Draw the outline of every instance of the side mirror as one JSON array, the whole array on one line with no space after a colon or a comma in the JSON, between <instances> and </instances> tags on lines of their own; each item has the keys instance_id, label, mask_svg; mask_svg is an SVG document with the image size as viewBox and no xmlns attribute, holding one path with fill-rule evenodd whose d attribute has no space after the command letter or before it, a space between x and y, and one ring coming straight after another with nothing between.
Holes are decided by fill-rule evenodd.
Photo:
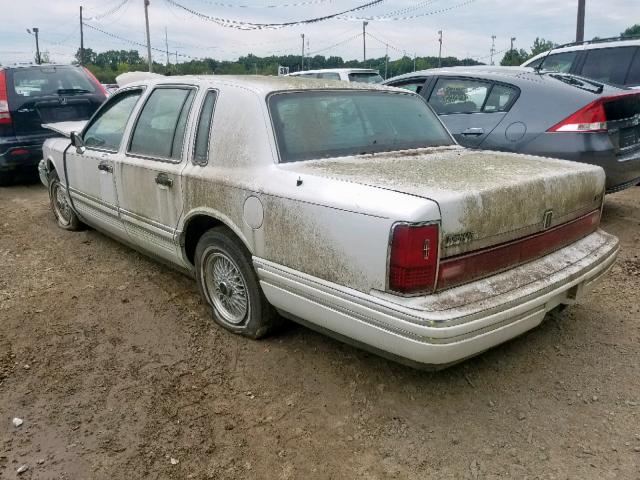
<instances>
[{"instance_id":1,"label":"side mirror","mask_svg":"<svg viewBox=\"0 0 640 480\"><path fill-rule=\"evenodd\" d=\"M70 136L71 144L76 148L76 152L79 154L84 154L86 150L86 148L83 140L80 134L79 134L75 132L71 132Z\"/></svg>"}]
</instances>

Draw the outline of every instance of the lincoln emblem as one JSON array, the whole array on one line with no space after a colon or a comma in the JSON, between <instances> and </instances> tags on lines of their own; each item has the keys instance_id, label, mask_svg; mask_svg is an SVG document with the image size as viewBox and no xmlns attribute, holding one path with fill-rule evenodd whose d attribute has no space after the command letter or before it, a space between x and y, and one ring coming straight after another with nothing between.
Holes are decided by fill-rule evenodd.
<instances>
[{"instance_id":1,"label":"lincoln emblem","mask_svg":"<svg viewBox=\"0 0 640 480\"><path fill-rule=\"evenodd\" d=\"M429 257L430 251L430 241L429 239L425 239L423 247L423 257L426 261Z\"/></svg>"},{"instance_id":2,"label":"lincoln emblem","mask_svg":"<svg viewBox=\"0 0 640 480\"><path fill-rule=\"evenodd\" d=\"M544 229L548 229L551 225L553 216L553 212L552 210L548 210L544 213L543 218L543 225Z\"/></svg>"}]
</instances>

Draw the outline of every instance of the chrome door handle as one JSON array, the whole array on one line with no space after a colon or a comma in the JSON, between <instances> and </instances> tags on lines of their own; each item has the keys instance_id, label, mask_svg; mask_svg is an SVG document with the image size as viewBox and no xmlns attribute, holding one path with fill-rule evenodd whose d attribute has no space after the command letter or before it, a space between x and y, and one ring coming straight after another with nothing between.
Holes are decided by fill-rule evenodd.
<instances>
[{"instance_id":1,"label":"chrome door handle","mask_svg":"<svg viewBox=\"0 0 640 480\"><path fill-rule=\"evenodd\" d=\"M173 180L167 175L163 173L159 173L155 178L155 182L159 185L171 188L173 184Z\"/></svg>"},{"instance_id":2,"label":"chrome door handle","mask_svg":"<svg viewBox=\"0 0 640 480\"><path fill-rule=\"evenodd\" d=\"M110 163L103 161L98 164L98 170L103 171L109 173L113 173L113 167Z\"/></svg>"},{"instance_id":3,"label":"chrome door handle","mask_svg":"<svg viewBox=\"0 0 640 480\"><path fill-rule=\"evenodd\" d=\"M465 130L461 133L462 135L475 136L483 135L484 133L484 129L482 128L477 127L473 128L469 128Z\"/></svg>"}]
</instances>

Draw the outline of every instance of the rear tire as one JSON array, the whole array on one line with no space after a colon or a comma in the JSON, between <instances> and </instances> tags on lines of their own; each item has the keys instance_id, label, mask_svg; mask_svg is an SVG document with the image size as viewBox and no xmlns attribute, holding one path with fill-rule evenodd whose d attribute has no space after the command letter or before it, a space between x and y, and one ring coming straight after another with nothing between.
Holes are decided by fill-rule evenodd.
<instances>
[{"instance_id":1,"label":"rear tire","mask_svg":"<svg viewBox=\"0 0 640 480\"><path fill-rule=\"evenodd\" d=\"M64 187L60 181L57 173L55 170L49 173L49 186L48 186L51 208L59 227L65 230L76 231L81 229L82 224L74 211L73 211L69 197Z\"/></svg>"},{"instance_id":2,"label":"rear tire","mask_svg":"<svg viewBox=\"0 0 640 480\"><path fill-rule=\"evenodd\" d=\"M195 258L196 279L202 295L212 309L213 318L216 323L229 331L254 339L262 338L274 330L279 325L279 318L276 311L266 300L253 267L250 254L226 227L216 227L206 232L200 239L196 247Z\"/></svg>"}]
</instances>

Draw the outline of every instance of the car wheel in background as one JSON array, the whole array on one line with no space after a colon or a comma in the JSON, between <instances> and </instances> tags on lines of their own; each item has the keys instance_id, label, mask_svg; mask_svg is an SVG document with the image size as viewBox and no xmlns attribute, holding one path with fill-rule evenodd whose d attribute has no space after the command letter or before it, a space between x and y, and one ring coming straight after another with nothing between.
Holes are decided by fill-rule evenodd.
<instances>
[{"instance_id":1,"label":"car wheel in background","mask_svg":"<svg viewBox=\"0 0 640 480\"><path fill-rule=\"evenodd\" d=\"M70 200L64 186L62 185L56 172L52 171L49 175L49 194L51 207L54 215L60 228L67 230L74 231L79 230L82 225L80 221L71 206Z\"/></svg>"},{"instance_id":2,"label":"car wheel in background","mask_svg":"<svg viewBox=\"0 0 640 480\"><path fill-rule=\"evenodd\" d=\"M214 321L229 331L254 339L263 337L272 331L279 322L278 314L265 298L252 265L250 253L246 250L226 227L216 227L206 232L198 242L195 253L196 278L201 292L205 299L212 308Z\"/></svg>"}]
</instances>

